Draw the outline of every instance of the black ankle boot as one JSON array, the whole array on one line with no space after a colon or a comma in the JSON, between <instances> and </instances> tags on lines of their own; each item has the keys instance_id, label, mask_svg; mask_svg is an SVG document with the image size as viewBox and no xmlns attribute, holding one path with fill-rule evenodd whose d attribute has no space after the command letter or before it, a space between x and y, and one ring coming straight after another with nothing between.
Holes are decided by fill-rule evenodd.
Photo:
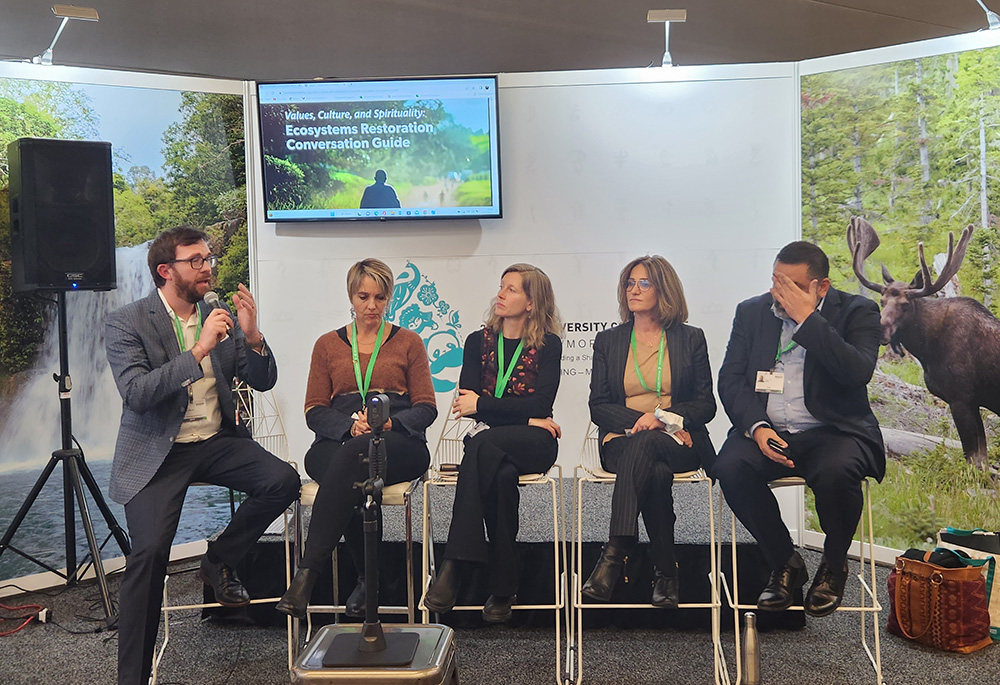
<instances>
[{"instance_id":1,"label":"black ankle boot","mask_svg":"<svg viewBox=\"0 0 1000 685\"><path fill-rule=\"evenodd\" d=\"M352 618L364 618L366 615L366 603L367 597L365 577L363 575L358 577L357 583L354 589L346 601L345 610L345 615Z\"/></svg>"},{"instance_id":2,"label":"black ankle boot","mask_svg":"<svg viewBox=\"0 0 1000 685\"><path fill-rule=\"evenodd\" d=\"M512 618L512 605L516 600L516 595L512 596L508 595L501 596L495 595L491 595L488 599L482 611L483 619L488 623L506 623Z\"/></svg>"},{"instance_id":3,"label":"black ankle boot","mask_svg":"<svg viewBox=\"0 0 1000 685\"><path fill-rule=\"evenodd\" d=\"M312 591L319 576L318 572L307 568L299 567L289 587L277 604L276 609L281 612L300 619L305 618L308 604L311 597Z\"/></svg>"},{"instance_id":4,"label":"black ankle boot","mask_svg":"<svg viewBox=\"0 0 1000 685\"><path fill-rule=\"evenodd\" d=\"M606 602L610 601L614 589L622 573L629 550L624 546L609 541L603 548L600 558L590 576L582 588L582 594L587 597L599 601Z\"/></svg>"},{"instance_id":5,"label":"black ankle boot","mask_svg":"<svg viewBox=\"0 0 1000 685\"><path fill-rule=\"evenodd\" d=\"M653 606L661 608L676 609L679 603L679 591L678 576L666 576L657 568L654 573L651 602Z\"/></svg>"},{"instance_id":6,"label":"black ankle boot","mask_svg":"<svg viewBox=\"0 0 1000 685\"><path fill-rule=\"evenodd\" d=\"M442 563L435 580L427 591L424 597L424 605L430 610L437 613L449 612L456 605L459 583L459 571L457 562L446 558Z\"/></svg>"}]
</instances>

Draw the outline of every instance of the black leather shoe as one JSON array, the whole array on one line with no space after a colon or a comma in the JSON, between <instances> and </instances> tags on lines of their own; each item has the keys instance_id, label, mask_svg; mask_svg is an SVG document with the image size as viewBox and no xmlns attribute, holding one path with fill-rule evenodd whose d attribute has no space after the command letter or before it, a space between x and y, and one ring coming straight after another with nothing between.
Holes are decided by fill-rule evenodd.
<instances>
[{"instance_id":1,"label":"black leather shoe","mask_svg":"<svg viewBox=\"0 0 1000 685\"><path fill-rule=\"evenodd\" d=\"M442 562L436 578L424 596L424 604L431 612L442 613L450 611L456 605L459 582L459 570L457 564L454 560L447 559Z\"/></svg>"},{"instance_id":2,"label":"black leather shoe","mask_svg":"<svg viewBox=\"0 0 1000 685\"><path fill-rule=\"evenodd\" d=\"M516 596L501 596L491 595L484 606L482 612L484 620L488 623L506 623L511 619L512 613L512 605L516 600Z\"/></svg>"},{"instance_id":3,"label":"black leather shoe","mask_svg":"<svg viewBox=\"0 0 1000 685\"><path fill-rule=\"evenodd\" d=\"M677 576L667 576L657 569L654 574L652 589L652 597L651 602L653 606L661 608L676 609L679 603L679 586Z\"/></svg>"},{"instance_id":4,"label":"black leather shoe","mask_svg":"<svg viewBox=\"0 0 1000 685\"><path fill-rule=\"evenodd\" d=\"M763 611L779 611L784 610L791 606L795 591L801 589L808 578L808 573L805 565L799 554L795 552L781 569L772 572L767 585L757 600L757 608Z\"/></svg>"},{"instance_id":5,"label":"black leather shoe","mask_svg":"<svg viewBox=\"0 0 1000 685\"><path fill-rule=\"evenodd\" d=\"M804 606L806 613L814 617L823 617L832 614L840 605L842 600L848 572L847 562L845 560L842 570L838 572L828 564L824 556L806 596Z\"/></svg>"},{"instance_id":6,"label":"black leather shoe","mask_svg":"<svg viewBox=\"0 0 1000 685\"><path fill-rule=\"evenodd\" d=\"M609 542L604 545L600 558L582 589L582 594L587 597L602 602L609 602L614 589L622 573L627 557L627 549Z\"/></svg>"},{"instance_id":7,"label":"black leather shoe","mask_svg":"<svg viewBox=\"0 0 1000 685\"><path fill-rule=\"evenodd\" d=\"M298 568L289 587L276 605L278 611L299 619L305 618L306 610L310 600L313 588L319 576L318 572L307 568Z\"/></svg>"},{"instance_id":8,"label":"black leather shoe","mask_svg":"<svg viewBox=\"0 0 1000 685\"><path fill-rule=\"evenodd\" d=\"M345 615L352 618L364 618L366 615L366 603L367 595L365 578L360 576L354 589L346 601L345 610Z\"/></svg>"},{"instance_id":9,"label":"black leather shoe","mask_svg":"<svg viewBox=\"0 0 1000 685\"><path fill-rule=\"evenodd\" d=\"M250 597L233 569L222 563L213 563L209 561L207 555L202 558L198 576L203 583L212 587L217 602L228 607L241 607L249 604Z\"/></svg>"}]
</instances>

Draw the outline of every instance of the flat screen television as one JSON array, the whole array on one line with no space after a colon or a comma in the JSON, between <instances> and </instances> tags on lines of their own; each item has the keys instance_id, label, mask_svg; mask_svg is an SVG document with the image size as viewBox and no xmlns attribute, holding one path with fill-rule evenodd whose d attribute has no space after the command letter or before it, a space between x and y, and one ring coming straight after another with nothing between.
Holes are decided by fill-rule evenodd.
<instances>
[{"instance_id":1,"label":"flat screen television","mask_svg":"<svg viewBox=\"0 0 1000 685\"><path fill-rule=\"evenodd\" d=\"M260 129L265 219L273 222L437 219L444 218L501 218L500 172L496 76L470 77L386 79L357 81L323 80L295 82L262 82L257 84Z\"/></svg>"}]
</instances>

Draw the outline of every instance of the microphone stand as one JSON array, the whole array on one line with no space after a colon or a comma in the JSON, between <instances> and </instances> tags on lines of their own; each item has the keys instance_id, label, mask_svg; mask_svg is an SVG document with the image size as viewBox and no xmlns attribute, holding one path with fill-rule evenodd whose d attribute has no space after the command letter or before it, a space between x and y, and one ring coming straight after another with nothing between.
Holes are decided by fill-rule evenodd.
<instances>
[{"instance_id":1,"label":"microphone stand","mask_svg":"<svg viewBox=\"0 0 1000 685\"><path fill-rule=\"evenodd\" d=\"M383 630L378 611L379 572L378 567L379 526L386 459L385 442L382 433L388 416L389 398L380 393L369 400L367 413L372 431L367 458L368 477L365 481L353 484L364 495L363 518L366 594L365 618L360 634L339 634L333 640L322 661L324 667L369 666L406 666L412 662L420 641L420 633L391 630L388 635Z\"/></svg>"},{"instance_id":2,"label":"microphone stand","mask_svg":"<svg viewBox=\"0 0 1000 685\"><path fill-rule=\"evenodd\" d=\"M384 481L379 474L385 463L385 447L382 435L383 425L373 429L373 435L369 444L369 478L360 485L365 498L363 509L364 553L365 560L366 596L365 618L359 643L357 649L362 652L380 652L385 650L387 645L378 612L378 596L379 580L378 559L380 504Z\"/></svg>"}]
</instances>

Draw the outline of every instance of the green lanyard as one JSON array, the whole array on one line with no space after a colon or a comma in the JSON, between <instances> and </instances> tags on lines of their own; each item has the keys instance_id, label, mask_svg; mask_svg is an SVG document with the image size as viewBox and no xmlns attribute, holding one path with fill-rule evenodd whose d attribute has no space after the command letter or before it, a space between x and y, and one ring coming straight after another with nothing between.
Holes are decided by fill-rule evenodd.
<instances>
[{"instance_id":1,"label":"green lanyard","mask_svg":"<svg viewBox=\"0 0 1000 685\"><path fill-rule=\"evenodd\" d=\"M180 351L182 352L186 351L185 344L185 339L183 326L178 316L171 310L173 316L175 332L178 340ZM198 316L196 324L195 337L195 342L199 340L202 327L202 323L200 311L196 308L196 312Z\"/></svg>"},{"instance_id":2,"label":"green lanyard","mask_svg":"<svg viewBox=\"0 0 1000 685\"><path fill-rule=\"evenodd\" d=\"M661 335L658 353L657 366L656 387L655 391L659 400L662 388L662 375L663 361L665 350L665 332L661 330ZM648 392L653 391L646 384L639 367L635 329L633 328L631 335L631 342L635 372L642 387Z\"/></svg>"},{"instance_id":3,"label":"green lanyard","mask_svg":"<svg viewBox=\"0 0 1000 685\"><path fill-rule=\"evenodd\" d=\"M783 347L781 347L779 338L779 348L777 351L775 358L775 365L776 367L782 355L794 349L798 344L794 340L790 340L788 344Z\"/></svg>"},{"instance_id":4,"label":"green lanyard","mask_svg":"<svg viewBox=\"0 0 1000 685\"><path fill-rule=\"evenodd\" d=\"M498 375L494 393L495 398L499 398L503 395L523 348L523 339L519 341L511 359L509 366L505 372L504 365L504 338L501 330L498 339L498 356L497 360L498 368Z\"/></svg>"},{"instance_id":5,"label":"green lanyard","mask_svg":"<svg viewBox=\"0 0 1000 685\"><path fill-rule=\"evenodd\" d=\"M371 381L372 372L383 341L382 335L384 330L385 322L383 319L378 330L376 342L365 374L364 383L362 381L357 340L357 325L352 321L351 340L352 358L357 385L361 396L363 406L364 406Z\"/></svg>"}]
</instances>

